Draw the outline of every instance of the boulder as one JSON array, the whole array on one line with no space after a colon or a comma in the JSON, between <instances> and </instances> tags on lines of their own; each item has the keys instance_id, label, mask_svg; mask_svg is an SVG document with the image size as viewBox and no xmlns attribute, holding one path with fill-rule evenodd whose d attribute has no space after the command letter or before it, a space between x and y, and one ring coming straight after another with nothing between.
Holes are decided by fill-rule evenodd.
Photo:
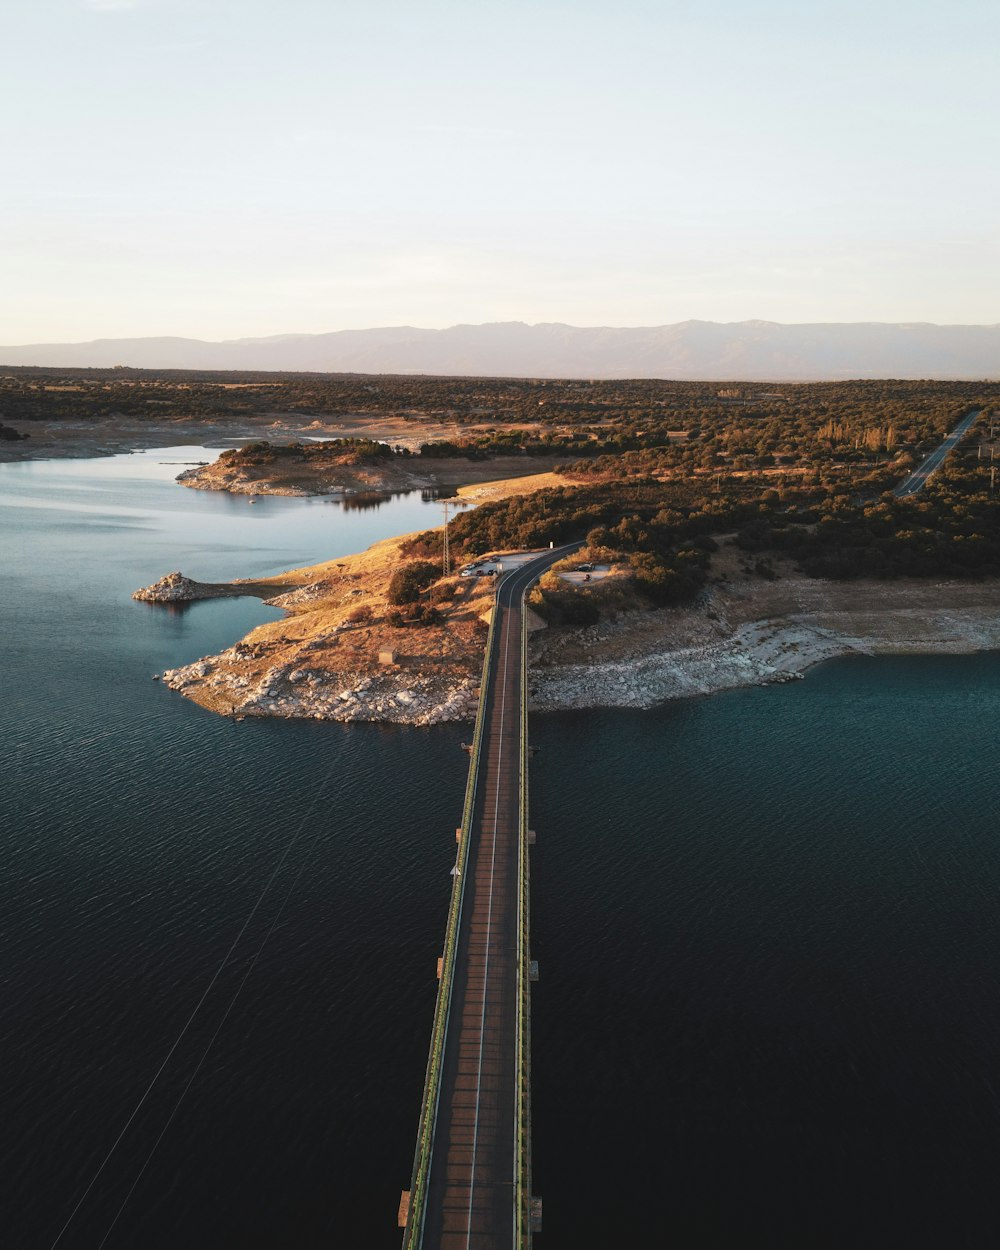
<instances>
[{"instance_id":1,"label":"boulder","mask_svg":"<svg viewBox=\"0 0 1000 1250\"><path fill-rule=\"evenodd\" d=\"M132 598L141 601L166 603L191 601L216 596L215 588L206 586L182 575L178 570L166 575L150 586L138 590L133 593Z\"/></svg>"}]
</instances>

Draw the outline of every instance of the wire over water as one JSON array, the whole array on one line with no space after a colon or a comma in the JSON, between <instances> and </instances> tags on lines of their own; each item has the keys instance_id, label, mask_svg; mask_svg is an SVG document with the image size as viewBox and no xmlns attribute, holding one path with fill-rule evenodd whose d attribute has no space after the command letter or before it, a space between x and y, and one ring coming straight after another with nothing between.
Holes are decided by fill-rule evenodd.
<instances>
[{"instance_id":1,"label":"wire over water","mask_svg":"<svg viewBox=\"0 0 1000 1250\"><path fill-rule=\"evenodd\" d=\"M166 1067L206 1001L269 891L329 783L333 764L317 789L293 836L286 846L275 867L226 953L118 1135L53 1241L50 1250L56 1249L155 1087ZM217 1027L134 1181L100 1244L102 1248L110 1235L212 1048L281 916L291 894L301 877L305 865L303 861L272 922Z\"/></svg>"}]
</instances>

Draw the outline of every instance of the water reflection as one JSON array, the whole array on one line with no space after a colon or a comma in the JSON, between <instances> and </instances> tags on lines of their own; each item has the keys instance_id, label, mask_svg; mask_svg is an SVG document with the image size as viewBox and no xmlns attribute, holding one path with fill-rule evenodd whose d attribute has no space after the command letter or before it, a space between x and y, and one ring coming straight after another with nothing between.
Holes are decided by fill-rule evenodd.
<instances>
[{"instance_id":1,"label":"water reflection","mask_svg":"<svg viewBox=\"0 0 1000 1250\"><path fill-rule=\"evenodd\" d=\"M101 570L103 579L125 595L176 568L199 581L226 581L234 577L261 577L361 550L377 540L441 524L440 510L419 491L367 491L341 499L330 497L241 496L221 491L193 490L177 484L178 465L203 459L205 448L195 445L180 445L92 459L14 462L0 465L0 504L5 529L20 527L34 511L34 526L49 525L54 554L92 561L95 536L133 529L143 545L136 549L112 542ZM137 579L126 567L137 553L143 570Z\"/></svg>"},{"instance_id":2,"label":"water reflection","mask_svg":"<svg viewBox=\"0 0 1000 1250\"><path fill-rule=\"evenodd\" d=\"M393 498L409 493L403 491L391 492L367 491L345 496L340 503L344 511L371 511L379 509L385 504L391 502Z\"/></svg>"}]
</instances>

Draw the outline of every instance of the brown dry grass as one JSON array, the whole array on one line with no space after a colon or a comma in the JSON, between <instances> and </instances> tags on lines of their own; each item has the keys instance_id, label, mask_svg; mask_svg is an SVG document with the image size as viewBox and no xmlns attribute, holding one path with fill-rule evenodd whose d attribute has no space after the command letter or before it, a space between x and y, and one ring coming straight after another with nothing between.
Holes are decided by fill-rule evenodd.
<instances>
[{"instance_id":1,"label":"brown dry grass","mask_svg":"<svg viewBox=\"0 0 1000 1250\"><path fill-rule=\"evenodd\" d=\"M313 588L300 602L281 602L289 616L254 628L216 667L256 682L273 667L300 664L332 675L348 672L355 676L380 670L379 651L393 650L397 668L457 679L479 675L485 627L482 619L492 606L493 579L450 577L437 584L454 587L454 599L437 604L442 621L434 626L389 624L386 592L393 570L403 561L399 547L414 535L403 535L382 541L358 554L285 572L264 581L245 579L232 583L243 591L270 599ZM219 689L207 686L187 691L192 699L211 710L228 714L233 708ZM371 620L352 620L360 608L371 613Z\"/></svg>"},{"instance_id":2,"label":"brown dry grass","mask_svg":"<svg viewBox=\"0 0 1000 1250\"><path fill-rule=\"evenodd\" d=\"M490 502L514 496L567 485L566 479L559 473L552 471L545 471L493 480L489 478L476 479L476 483L461 486L457 492L460 497L476 503ZM490 463L500 468L506 462L494 461ZM534 464L538 464L538 458L532 458Z\"/></svg>"}]
</instances>

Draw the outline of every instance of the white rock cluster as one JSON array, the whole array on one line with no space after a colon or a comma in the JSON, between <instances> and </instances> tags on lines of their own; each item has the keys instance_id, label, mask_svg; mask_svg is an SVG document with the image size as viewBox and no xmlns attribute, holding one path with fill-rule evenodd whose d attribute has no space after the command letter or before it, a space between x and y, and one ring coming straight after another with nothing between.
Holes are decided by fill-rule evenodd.
<instances>
[{"instance_id":1,"label":"white rock cluster","mask_svg":"<svg viewBox=\"0 0 1000 1250\"><path fill-rule=\"evenodd\" d=\"M828 613L824 625L797 615L742 624L730 635L698 645L669 649L626 660L579 665L552 665L531 670L531 707L537 710L601 707L648 708L672 699L708 694L727 689L800 679L810 666L844 655L963 653L1000 648L1000 620L991 613L894 609L874 614Z\"/></svg>"},{"instance_id":2,"label":"white rock cluster","mask_svg":"<svg viewBox=\"0 0 1000 1250\"><path fill-rule=\"evenodd\" d=\"M216 657L202 659L193 664L164 672L163 679L170 688L191 694L197 688L211 692L231 706L234 715L324 719L340 721L376 721L418 725L468 719L475 715L477 703L477 684L467 679L389 671L375 675L342 671L334 673L313 669L299 662L271 667L258 678L249 678L229 666L239 655L232 649Z\"/></svg>"},{"instance_id":3,"label":"white rock cluster","mask_svg":"<svg viewBox=\"0 0 1000 1250\"><path fill-rule=\"evenodd\" d=\"M178 570L167 574L152 585L135 591L131 597L136 600L163 603L192 601L216 596L218 592L214 587L206 586L182 575Z\"/></svg>"},{"instance_id":4,"label":"white rock cluster","mask_svg":"<svg viewBox=\"0 0 1000 1250\"><path fill-rule=\"evenodd\" d=\"M333 579L323 579L294 589L295 590L278 595L264 601L267 605L287 609L295 608L329 596L335 585Z\"/></svg>"},{"instance_id":5,"label":"white rock cluster","mask_svg":"<svg viewBox=\"0 0 1000 1250\"><path fill-rule=\"evenodd\" d=\"M853 649L827 631L804 627L789 629L760 622L738 628L734 635L714 643L669 650L623 661L539 668L531 671L531 706L539 711L602 706L613 707L648 708L672 699L712 693L729 688L793 680L809 665Z\"/></svg>"}]
</instances>

